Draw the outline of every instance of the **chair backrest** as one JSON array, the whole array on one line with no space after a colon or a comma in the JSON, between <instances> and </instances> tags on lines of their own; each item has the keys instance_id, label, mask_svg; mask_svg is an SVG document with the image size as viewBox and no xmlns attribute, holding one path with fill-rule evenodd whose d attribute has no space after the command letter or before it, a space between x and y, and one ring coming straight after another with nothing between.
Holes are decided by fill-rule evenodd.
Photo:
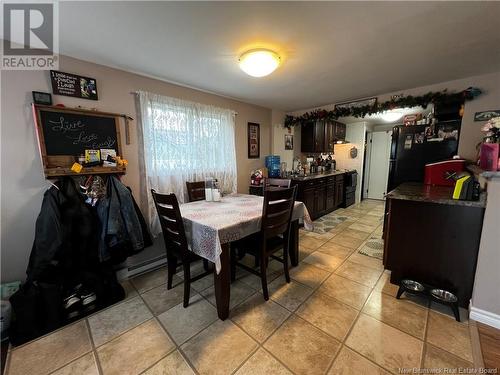
<instances>
[{"instance_id":1,"label":"chair backrest","mask_svg":"<svg viewBox=\"0 0 500 375\"><path fill-rule=\"evenodd\" d=\"M204 180L199 182L186 182L186 184L188 195L189 202L204 200L205 200L205 184Z\"/></svg>"},{"instance_id":2,"label":"chair backrest","mask_svg":"<svg viewBox=\"0 0 500 375\"><path fill-rule=\"evenodd\" d=\"M264 203L261 231L264 242L268 238L287 233L289 231L296 195L296 186L293 187L274 190L266 190L264 193Z\"/></svg>"},{"instance_id":3,"label":"chair backrest","mask_svg":"<svg viewBox=\"0 0 500 375\"><path fill-rule=\"evenodd\" d=\"M266 178L265 181L265 187L273 187L290 188L291 182L291 180L289 179L282 179Z\"/></svg>"},{"instance_id":4,"label":"chair backrest","mask_svg":"<svg viewBox=\"0 0 500 375\"><path fill-rule=\"evenodd\" d=\"M178 202L175 194L163 194L157 193L153 188L151 191L160 222L166 247L167 253L171 252L177 256L182 256L187 254L188 248L184 225L180 211Z\"/></svg>"}]
</instances>

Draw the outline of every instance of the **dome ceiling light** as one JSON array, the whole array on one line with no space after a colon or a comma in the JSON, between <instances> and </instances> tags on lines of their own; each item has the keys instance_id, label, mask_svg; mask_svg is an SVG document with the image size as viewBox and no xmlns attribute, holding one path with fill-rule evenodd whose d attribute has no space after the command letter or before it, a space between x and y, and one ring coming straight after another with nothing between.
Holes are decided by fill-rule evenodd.
<instances>
[{"instance_id":1,"label":"dome ceiling light","mask_svg":"<svg viewBox=\"0 0 500 375\"><path fill-rule=\"evenodd\" d=\"M393 122L399 120L402 116L403 118L403 113L399 111L392 111L388 110L390 111L384 111L380 116L384 121L389 122Z\"/></svg>"},{"instance_id":2,"label":"dome ceiling light","mask_svg":"<svg viewBox=\"0 0 500 375\"><path fill-rule=\"evenodd\" d=\"M262 77L266 76L270 74L280 65L281 59L279 55L273 51L265 49L254 49L246 52L241 55L239 59L239 65L242 71L249 75L253 77Z\"/></svg>"}]
</instances>

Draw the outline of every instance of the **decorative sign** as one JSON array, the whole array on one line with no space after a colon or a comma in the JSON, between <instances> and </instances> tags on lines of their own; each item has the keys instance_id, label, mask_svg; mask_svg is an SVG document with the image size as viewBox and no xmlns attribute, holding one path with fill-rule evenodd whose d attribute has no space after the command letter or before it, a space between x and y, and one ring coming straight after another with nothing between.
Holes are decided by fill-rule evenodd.
<instances>
[{"instance_id":1,"label":"decorative sign","mask_svg":"<svg viewBox=\"0 0 500 375\"><path fill-rule=\"evenodd\" d=\"M53 94L57 95L61 95L93 100L98 100L97 88L95 79L52 70L50 71Z\"/></svg>"},{"instance_id":2,"label":"decorative sign","mask_svg":"<svg viewBox=\"0 0 500 375\"><path fill-rule=\"evenodd\" d=\"M359 100L337 104L336 104L334 108L338 110L346 109L359 108L367 106L374 108L377 103L377 99L378 98L375 97L371 98Z\"/></svg>"},{"instance_id":3,"label":"decorative sign","mask_svg":"<svg viewBox=\"0 0 500 375\"><path fill-rule=\"evenodd\" d=\"M256 158L260 158L260 125L256 123L250 123L249 121L248 126L248 158L252 159Z\"/></svg>"},{"instance_id":4,"label":"decorative sign","mask_svg":"<svg viewBox=\"0 0 500 375\"><path fill-rule=\"evenodd\" d=\"M474 121L487 121L491 119L496 117L500 117L500 109L498 110L492 110L488 111L476 112L474 116Z\"/></svg>"},{"instance_id":5,"label":"decorative sign","mask_svg":"<svg viewBox=\"0 0 500 375\"><path fill-rule=\"evenodd\" d=\"M397 94L391 95L391 99L392 101L396 101L401 99L405 96L402 93L401 94Z\"/></svg>"}]
</instances>

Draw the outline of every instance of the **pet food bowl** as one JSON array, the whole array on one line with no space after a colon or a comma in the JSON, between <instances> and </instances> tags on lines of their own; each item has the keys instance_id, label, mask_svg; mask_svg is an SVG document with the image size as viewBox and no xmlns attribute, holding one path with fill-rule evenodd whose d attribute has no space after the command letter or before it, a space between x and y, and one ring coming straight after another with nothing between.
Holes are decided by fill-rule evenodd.
<instances>
[{"instance_id":1,"label":"pet food bowl","mask_svg":"<svg viewBox=\"0 0 500 375\"><path fill-rule=\"evenodd\" d=\"M401 281L401 285L409 292L417 292L415 293L423 292L425 288L424 287L422 284L416 281L407 279L405 279Z\"/></svg>"},{"instance_id":2,"label":"pet food bowl","mask_svg":"<svg viewBox=\"0 0 500 375\"><path fill-rule=\"evenodd\" d=\"M441 289L433 289L429 292L433 297L441 301L448 303L455 303L459 300L458 299L454 294L448 291Z\"/></svg>"}]
</instances>

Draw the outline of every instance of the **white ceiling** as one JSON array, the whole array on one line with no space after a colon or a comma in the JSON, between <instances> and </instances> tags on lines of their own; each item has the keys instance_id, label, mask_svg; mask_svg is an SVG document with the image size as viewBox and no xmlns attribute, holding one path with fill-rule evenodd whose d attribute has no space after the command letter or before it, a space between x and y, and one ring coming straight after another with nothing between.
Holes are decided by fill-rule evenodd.
<instances>
[{"instance_id":1,"label":"white ceiling","mask_svg":"<svg viewBox=\"0 0 500 375\"><path fill-rule=\"evenodd\" d=\"M400 90L499 70L500 64L500 2L236 2L60 2L60 53L82 59L149 75L275 109L294 110ZM252 78L240 71L236 61L243 50L258 46L272 48L282 55L283 65L271 75L263 78Z\"/></svg>"}]
</instances>

